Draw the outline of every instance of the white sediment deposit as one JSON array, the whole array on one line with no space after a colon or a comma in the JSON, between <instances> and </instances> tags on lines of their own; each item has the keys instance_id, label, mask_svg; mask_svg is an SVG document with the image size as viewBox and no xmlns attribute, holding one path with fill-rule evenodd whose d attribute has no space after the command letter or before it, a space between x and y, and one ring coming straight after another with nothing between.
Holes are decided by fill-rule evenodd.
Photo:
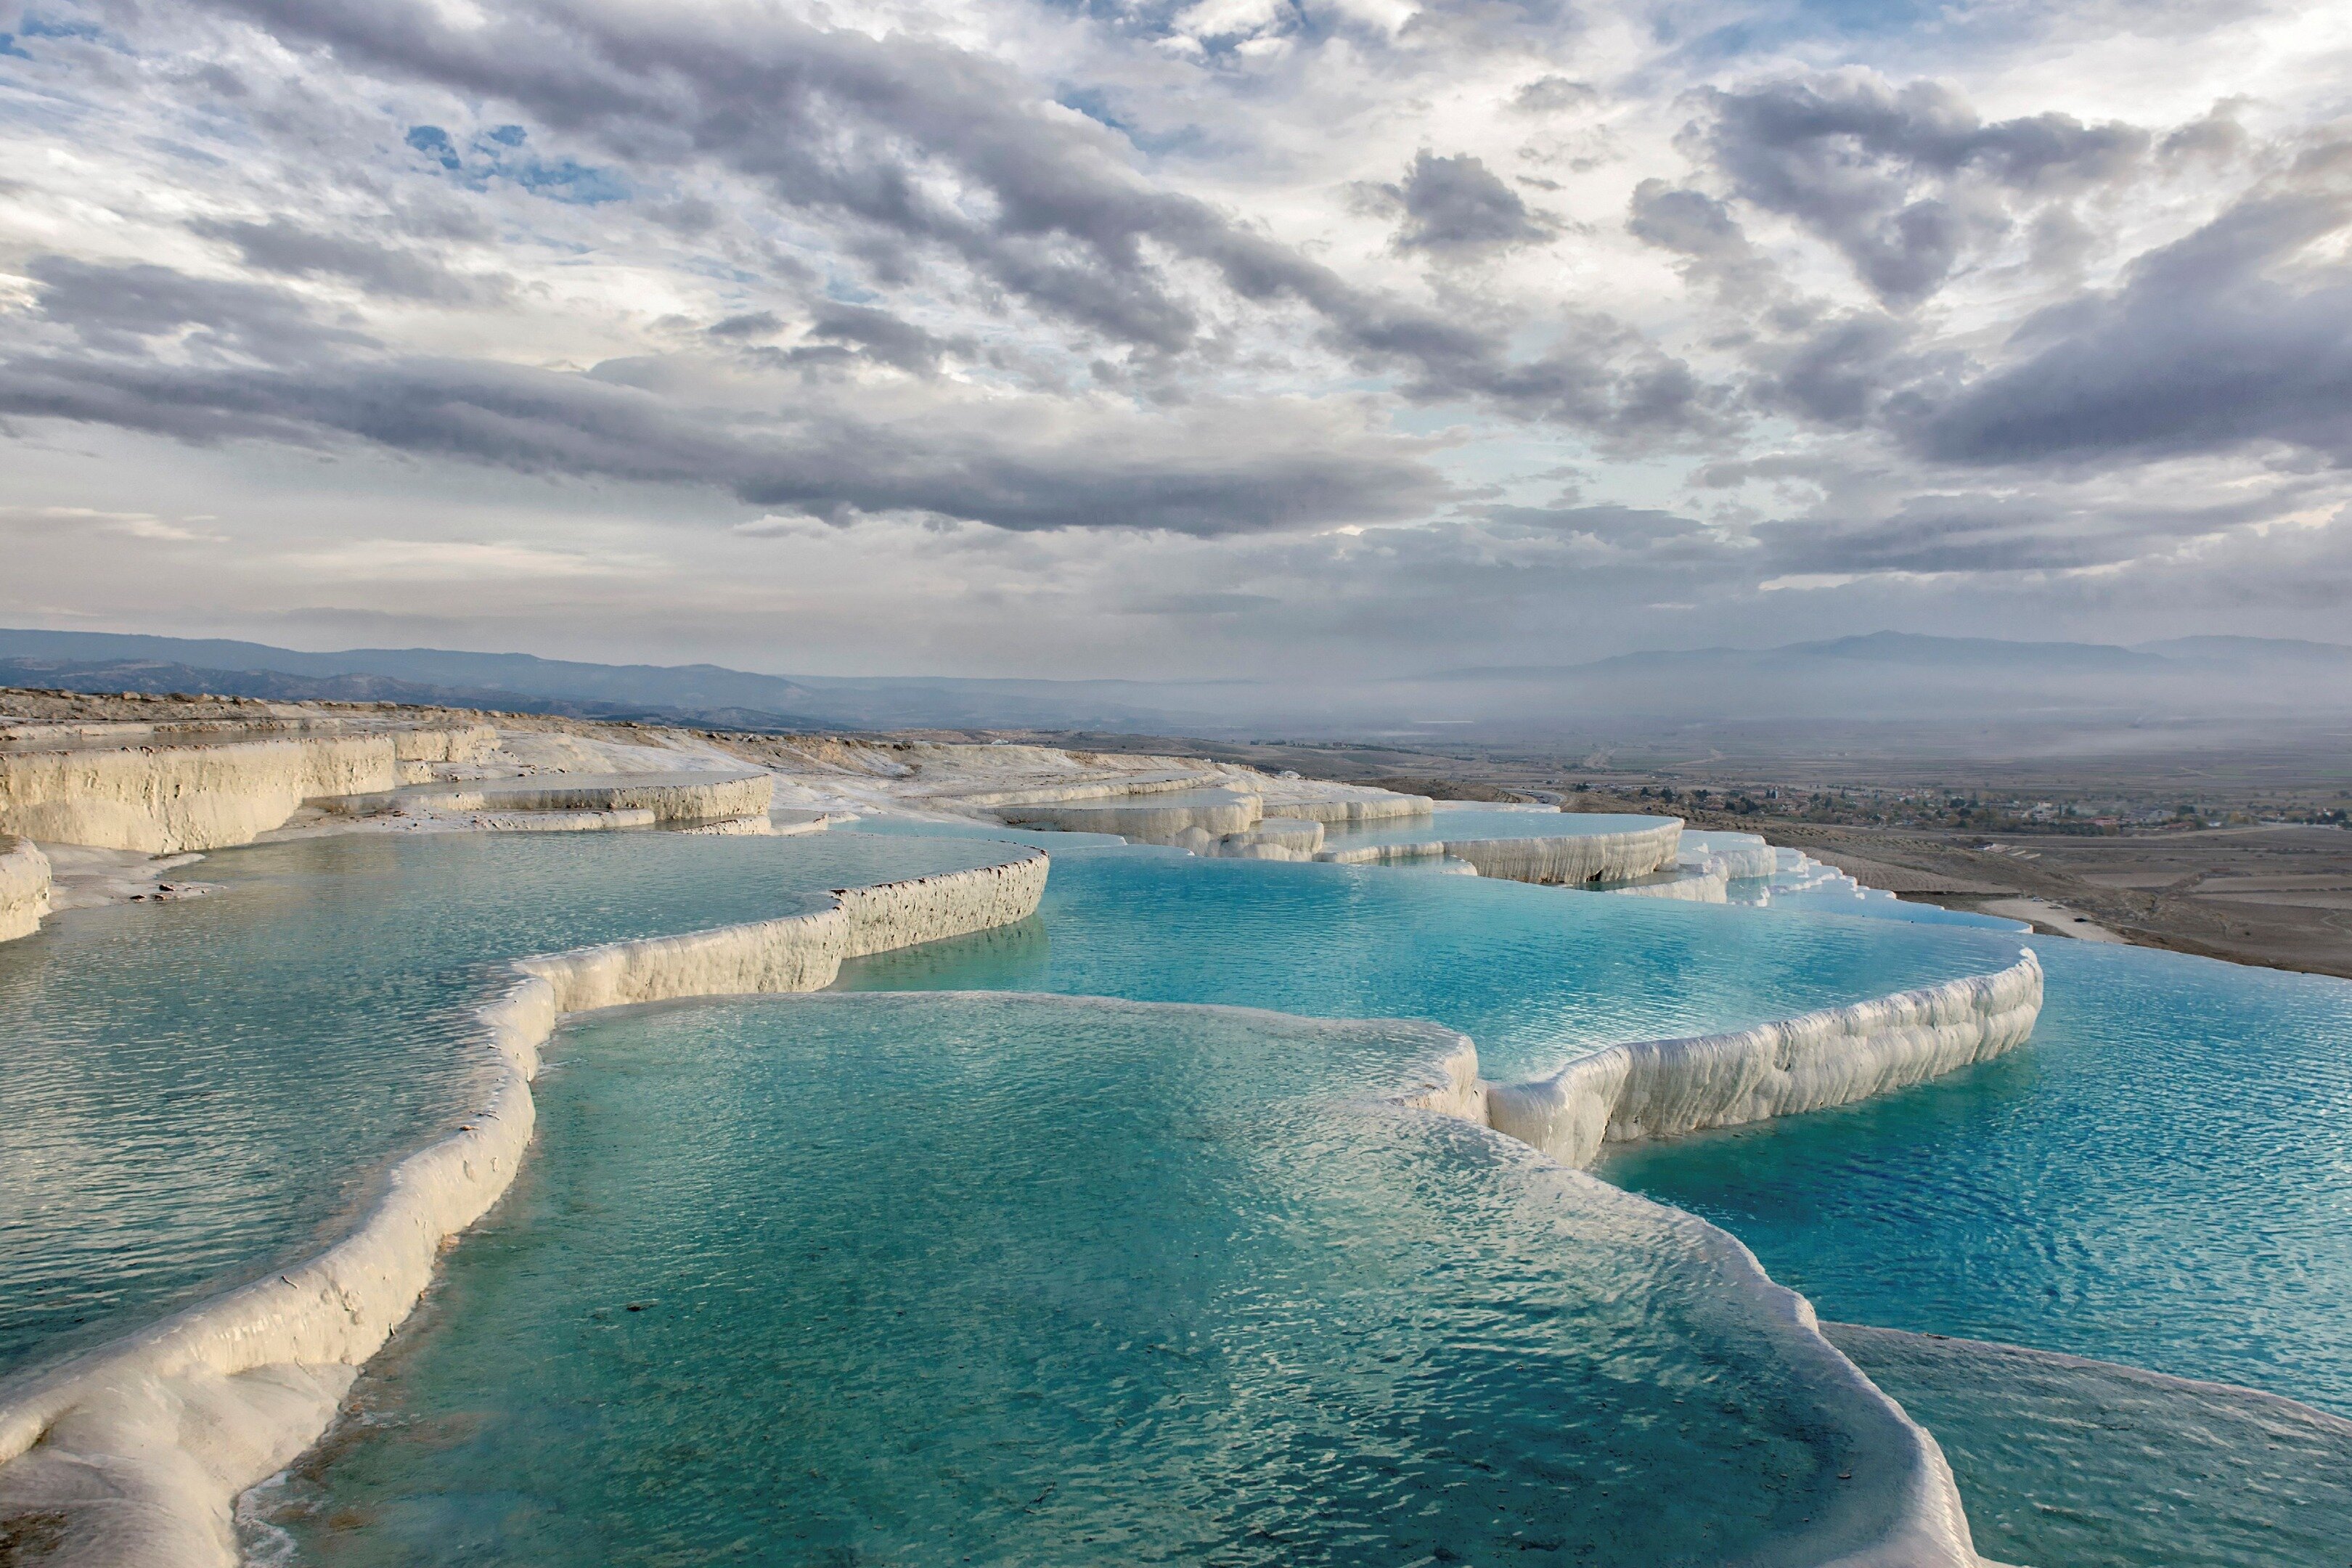
<instances>
[{"instance_id":1,"label":"white sediment deposit","mask_svg":"<svg viewBox=\"0 0 2352 1568\"><path fill-rule=\"evenodd\" d=\"M1733 873L1730 859L1720 851L1685 840L1670 867L1640 880L1608 889L1620 895L1704 903L1727 903ZM1757 858L1743 850L1738 852L1743 864L1753 864Z\"/></svg>"},{"instance_id":2,"label":"white sediment deposit","mask_svg":"<svg viewBox=\"0 0 2352 1568\"><path fill-rule=\"evenodd\" d=\"M392 788L398 781L396 748L390 733L304 736L208 743L0 752L0 829L38 840L164 854L243 844L284 823L307 799Z\"/></svg>"},{"instance_id":3,"label":"white sediment deposit","mask_svg":"<svg viewBox=\"0 0 2352 1568\"><path fill-rule=\"evenodd\" d=\"M51 867L47 858L31 841L0 836L0 941L13 940L33 933L50 909Z\"/></svg>"},{"instance_id":4,"label":"white sediment deposit","mask_svg":"<svg viewBox=\"0 0 2352 1568\"><path fill-rule=\"evenodd\" d=\"M478 814L473 824L489 832L550 832L569 833L654 827L658 820L651 809L640 807L605 811L600 810L497 813Z\"/></svg>"},{"instance_id":5,"label":"white sediment deposit","mask_svg":"<svg viewBox=\"0 0 2352 1568\"><path fill-rule=\"evenodd\" d=\"M826 909L772 921L567 952L520 963L515 984L480 1017L499 1068L483 1105L451 1135L402 1162L350 1236L316 1258L0 1391L0 1519L34 1520L52 1544L39 1560L64 1568L227 1568L238 1559L231 1516L234 1498L285 1466L325 1430L359 1369L415 1305L444 1242L474 1223L504 1192L532 1134L539 1050L564 1012L692 995L817 989L832 982L842 960L1012 923L1035 911L1049 871L1046 857L1034 850L1009 864L837 892Z\"/></svg>"},{"instance_id":6,"label":"white sediment deposit","mask_svg":"<svg viewBox=\"0 0 2352 1568\"><path fill-rule=\"evenodd\" d=\"M1736 880L1769 879L1778 872L1779 850L1758 835L1715 833L1704 836L1704 847L1710 856L1721 861L1727 878Z\"/></svg>"},{"instance_id":7,"label":"white sediment deposit","mask_svg":"<svg viewBox=\"0 0 2352 1568\"><path fill-rule=\"evenodd\" d=\"M1094 784L1019 793L1026 798L968 797L965 804L982 805L1006 824L1115 835L1139 842L1182 847L1202 854L1245 858L1310 859L1321 847L1324 825L1355 824L1429 816L1433 805L1427 798L1343 785L1308 785L1303 781L1272 781L1258 775L1225 773L1204 786L1199 774L1149 778L1140 788Z\"/></svg>"},{"instance_id":8,"label":"white sediment deposit","mask_svg":"<svg viewBox=\"0 0 2352 1568\"><path fill-rule=\"evenodd\" d=\"M1483 876L1532 883L1570 885L1638 878L1675 865L1683 824L1669 818L1654 827L1570 837L1444 840L1442 853L1470 863Z\"/></svg>"},{"instance_id":9,"label":"white sediment deposit","mask_svg":"<svg viewBox=\"0 0 2352 1568\"><path fill-rule=\"evenodd\" d=\"M1545 1079L1490 1087L1490 1124L1570 1165L1586 1166L1605 1142L1668 1136L1840 1105L1906 1087L2005 1053L2028 1039L2042 1003L2043 981L2038 960L2027 950L2010 969L1728 1033L1615 1046L1576 1061Z\"/></svg>"},{"instance_id":10,"label":"white sediment deposit","mask_svg":"<svg viewBox=\"0 0 2352 1568\"><path fill-rule=\"evenodd\" d=\"M647 812L654 822L705 822L766 815L774 782L767 773L703 771L691 773L609 775L549 774L517 780L425 785L346 795L319 803L334 815L360 816L399 811L416 813L592 813Z\"/></svg>"},{"instance_id":11,"label":"white sediment deposit","mask_svg":"<svg viewBox=\"0 0 2352 1568\"><path fill-rule=\"evenodd\" d=\"M1192 831L1213 838L1249 831L1265 817L1264 801L1255 793L1222 788L1192 788L1055 802L1010 803L992 808L1007 824L1114 835L1146 843L1172 844Z\"/></svg>"}]
</instances>

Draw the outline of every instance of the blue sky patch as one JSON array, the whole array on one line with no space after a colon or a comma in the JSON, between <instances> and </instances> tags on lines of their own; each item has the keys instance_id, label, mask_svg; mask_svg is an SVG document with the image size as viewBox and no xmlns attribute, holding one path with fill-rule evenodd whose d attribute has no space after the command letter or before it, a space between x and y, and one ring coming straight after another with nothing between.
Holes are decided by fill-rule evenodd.
<instances>
[{"instance_id":1,"label":"blue sky patch","mask_svg":"<svg viewBox=\"0 0 2352 1568\"><path fill-rule=\"evenodd\" d=\"M456 172L463 166L448 133L439 126L419 125L409 128L404 140L408 146L436 159L445 169Z\"/></svg>"}]
</instances>

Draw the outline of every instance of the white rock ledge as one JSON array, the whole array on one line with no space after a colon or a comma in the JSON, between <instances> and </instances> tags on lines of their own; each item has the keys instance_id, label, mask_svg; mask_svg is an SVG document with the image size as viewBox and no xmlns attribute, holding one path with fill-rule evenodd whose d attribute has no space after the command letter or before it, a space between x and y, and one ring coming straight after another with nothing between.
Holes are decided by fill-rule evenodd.
<instances>
[{"instance_id":1,"label":"white rock ledge","mask_svg":"<svg viewBox=\"0 0 2352 1568\"><path fill-rule=\"evenodd\" d=\"M49 910L52 881L50 862L40 849L28 840L0 836L0 941L8 941L32 934Z\"/></svg>"},{"instance_id":2,"label":"white rock ledge","mask_svg":"<svg viewBox=\"0 0 2352 1568\"><path fill-rule=\"evenodd\" d=\"M1489 1124L1573 1167L1589 1165L1604 1142L1679 1134L1841 1105L1912 1085L2015 1048L2030 1037L2043 999L2043 974L2034 953L2025 949L2017 963L2005 970L1728 1033L1615 1046L1576 1061L1544 1079L1489 1087Z\"/></svg>"},{"instance_id":3,"label":"white rock ledge","mask_svg":"<svg viewBox=\"0 0 2352 1568\"><path fill-rule=\"evenodd\" d=\"M1472 864L1481 876L1532 883L1571 886L1601 880L1613 881L1644 876L1675 864L1683 825L1679 819L1667 819L1654 827L1568 837L1445 840L1444 853Z\"/></svg>"},{"instance_id":4,"label":"white rock ledge","mask_svg":"<svg viewBox=\"0 0 2352 1568\"><path fill-rule=\"evenodd\" d=\"M116 749L77 749L0 752L0 829L38 840L164 855L242 844L284 823L306 799L393 788L399 781L398 746L390 733Z\"/></svg>"},{"instance_id":5,"label":"white rock ledge","mask_svg":"<svg viewBox=\"0 0 2352 1568\"><path fill-rule=\"evenodd\" d=\"M36 1517L58 1543L43 1562L62 1568L228 1568L237 1561L232 1513L235 1497L282 1468L326 1430L359 1369L415 1306L445 1243L478 1219L504 1193L532 1135L539 1051L562 1013L694 995L819 989L834 981L842 960L1019 921L1036 910L1049 871L1047 856L1034 850L1004 865L834 892L830 907L800 915L672 937L621 942L520 962L515 984L480 1016L500 1067L486 1104L450 1135L402 1161L352 1234L319 1256L47 1371L0 1386L0 1521Z\"/></svg>"},{"instance_id":6,"label":"white rock ledge","mask_svg":"<svg viewBox=\"0 0 2352 1568\"><path fill-rule=\"evenodd\" d=\"M552 774L520 780L409 786L395 790L346 795L317 803L331 815L361 816L394 811L426 813L604 813L646 810L660 823L705 822L766 815L771 804L774 779L765 772L701 773L595 776Z\"/></svg>"}]
</instances>

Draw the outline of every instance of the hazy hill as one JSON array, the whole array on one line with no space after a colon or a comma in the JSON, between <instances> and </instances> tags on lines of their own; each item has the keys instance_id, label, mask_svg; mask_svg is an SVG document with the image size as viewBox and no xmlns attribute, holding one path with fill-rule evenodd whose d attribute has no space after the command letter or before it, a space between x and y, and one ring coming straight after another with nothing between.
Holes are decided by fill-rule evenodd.
<instances>
[{"instance_id":1,"label":"hazy hill","mask_svg":"<svg viewBox=\"0 0 2352 1568\"><path fill-rule=\"evenodd\" d=\"M776 676L711 666L612 665L433 648L297 651L247 642L80 632L0 630L0 681L92 689L200 689L278 698L372 699L775 729L1026 728L1214 734L1275 730L1296 737L1383 735L1440 739L1591 741L1696 731L1756 742L1777 731L1956 740L1963 731L2013 742L2029 731L2099 749L2140 744L2134 735L2195 731L2209 745L2258 733L2294 741L2300 728L2352 717L2352 647L2242 637L2193 637L2135 646L1927 637L1893 631L1757 649L1722 647L1628 654L1580 664L1460 668L1413 678L1316 686L1297 681L1165 682Z\"/></svg>"}]
</instances>

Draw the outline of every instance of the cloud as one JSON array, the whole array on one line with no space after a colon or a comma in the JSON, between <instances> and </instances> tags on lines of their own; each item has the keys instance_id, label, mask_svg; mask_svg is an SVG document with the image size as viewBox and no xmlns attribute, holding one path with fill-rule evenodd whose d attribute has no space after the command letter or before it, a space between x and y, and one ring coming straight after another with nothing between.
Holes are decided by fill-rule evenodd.
<instances>
[{"instance_id":1,"label":"cloud","mask_svg":"<svg viewBox=\"0 0 2352 1568\"><path fill-rule=\"evenodd\" d=\"M1897 87L1868 70L1848 69L1707 92L1710 119L1696 133L1738 197L1762 209L1787 216L1835 247L1882 301L1894 307L1913 304L1937 291L1972 243L2007 230L2015 200L2067 194L2119 178L2147 152L2148 132L2119 121L2093 125L2055 111L1987 124L1948 85L1927 79Z\"/></svg>"},{"instance_id":2,"label":"cloud","mask_svg":"<svg viewBox=\"0 0 2352 1568\"><path fill-rule=\"evenodd\" d=\"M1916 449L1939 460L1973 465L2066 462L2108 463L2274 441L2311 449L2337 463L2352 462L2352 279L2338 252L2294 266L2315 244L2352 234L2352 194L2341 188L2288 189L2252 194L2188 237L2138 258L2117 290L2081 298L2026 323L2014 339L2022 357L1978 377L1918 419L1910 434Z\"/></svg>"},{"instance_id":3,"label":"cloud","mask_svg":"<svg viewBox=\"0 0 2352 1568\"><path fill-rule=\"evenodd\" d=\"M1199 347L1204 313L1161 260L1175 258L1205 266L1234 297L1259 306L1294 302L1316 313L1327 345L1367 370L1397 374L1410 397L1483 400L1514 416L1589 426L1621 438L1679 426L1697 402L1688 372L1591 309L1556 316L1562 348L1526 359L1514 353L1509 331L1365 288L1194 196L1156 185L1137 171L1134 149L1102 123L1061 109L1003 62L927 38L814 26L776 13L653 13L513 0L461 26L422 0L326 7L281 0L232 0L235 8L294 47L329 49L348 64L511 105L564 135L596 141L614 158L709 161L755 183L772 200L856 226L858 253L886 279L910 277L920 253L949 255L1031 308L1150 354L1178 354ZM1425 197L1437 237L1458 232L1501 243L1534 221L1483 167L1434 159Z\"/></svg>"},{"instance_id":4,"label":"cloud","mask_svg":"<svg viewBox=\"0 0 2352 1568\"><path fill-rule=\"evenodd\" d=\"M1418 153L1401 184L1383 188L1403 216L1396 242L1402 248L1428 250L1443 256L1459 257L1540 241L1549 236L1552 226L1530 215L1522 199L1472 154L1437 157L1425 149Z\"/></svg>"},{"instance_id":5,"label":"cloud","mask_svg":"<svg viewBox=\"0 0 2352 1568\"><path fill-rule=\"evenodd\" d=\"M1628 229L1636 238L1680 256L1686 279L1709 285L1727 299L1743 301L1761 296L1775 280L1771 267L1757 251L1738 221L1724 202L1696 189L1674 186L1664 180L1652 176L1636 185L1629 206Z\"/></svg>"},{"instance_id":6,"label":"cloud","mask_svg":"<svg viewBox=\"0 0 2352 1568\"><path fill-rule=\"evenodd\" d=\"M282 277L338 279L354 284L367 293L390 298L469 304L495 302L509 292L503 279L462 277L426 255L316 230L282 216L265 222L205 218L189 224L192 233L234 245L247 267Z\"/></svg>"},{"instance_id":7,"label":"cloud","mask_svg":"<svg viewBox=\"0 0 2352 1568\"><path fill-rule=\"evenodd\" d=\"M2161 484L2128 488L2047 486L2006 490L1958 490L1911 495L1874 515L1842 514L1833 503L1817 516L1764 523L1755 531L1775 567L1794 574L1967 574L2077 571L2163 558L2189 545L2269 528L2309 502L2308 486L2289 479L2212 501L2167 496Z\"/></svg>"},{"instance_id":8,"label":"cloud","mask_svg":"<svg viewBox=\"0 0 2352 1568\"><path fill-rule=\"evenodd\" d=\"M1478 641L1503 654L1776 636L1795 580L1825 633L1899 624L2042 632L2053 617L2205 616L2196 629L2328 631L2323 585L2345 581L2343 500L2352 251L2324 50L2260 8L2174 7L2155 43L2095 11L1888 34L1807 12L1671 36L1625 6L1205 4L636 7L593 0L231 0L207 6L55 0L6 60L18 112L0 128L0 409L13 502L113 518L6 521L16 605L114 604L143 571L159 604L282 603L334 544L341 599L500 628L528 601L546 627L629 625L647 653L735 616L740 658L796 636L838 669L877 660L1077 668L1117 648L1129 668L1414 661ZM602 554L637 564L603 576L568 569ZM459 595L469 560L496 587Z\"/></svg>"},{"instance_id":9,"label":"cloud","mask_svg":"<svg viewBox=\"0 0 2352 1568\"><path fill-rule=\"evenodd\" d=\"M1601 95L1591 84L1557 75L1547 75L1526 83L1514 93L1510 100L1512 109L1530 114L1551 114L1599 103Z\"/></svg>"},{"instance_id":10,"label":"cloud","mask_svg":"<svg viewBox=\"0 0 2352 1568\"><path fill-rule=\"evenodd\" d=\"M1115 405L1045 407L1037 399L968 398L949 392L911 406L864 400L856 390L783 378L761 384L757 416L725 407L733 388L711 382L692 363L642 362L568 374L487 362L373 353L355 335L317 328L297 300L254 285L215 286L148 265L112 269L42 262L42 310L106 353L22 353L0 358L0 413L107 424L202 443L250 438L322 447L349 437L403 452L487 463L530 472L723 488L752 505L795 508L841 522L866 514L911 511L1019 530L1124 527L1215 536L1389 520L1423 514L1447 492L1424 458L1430 444L1383 434L1357 404L1279 398L1197 399L1171 414L1150 418ZM145 351L147 342L191 323L252 353L171 363ZM830 330L891 338L872 321L849 315Z\"/></svg>"},{"instance_id":11,"label":"cloud","mask_svg":"<svg viewBox=\"0 0 2352 1568\"><path fill-rule=\"evenodd\" d=\"M246 356L281 362L367 341L362 333L318 322L306 302L280 289L245 281L201 278L152 264L107 267L60 255L36 258L26 269L37 286L37 310L49 321L68 330L93 351L136 356L152 353L163 339L202 357Z\"/></svg>"}]
</instances>

